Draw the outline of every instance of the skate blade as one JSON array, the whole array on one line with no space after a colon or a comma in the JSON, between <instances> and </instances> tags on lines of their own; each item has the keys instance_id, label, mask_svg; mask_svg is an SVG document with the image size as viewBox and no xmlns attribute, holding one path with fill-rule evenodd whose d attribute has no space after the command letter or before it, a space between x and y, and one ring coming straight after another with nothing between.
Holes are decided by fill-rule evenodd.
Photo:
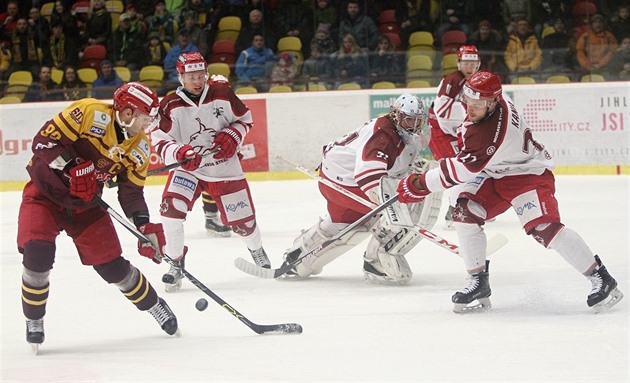
<instances>
[{"instance_id":1,"label":"skate blade","mask_svg":"<svg viewBox=\"0 0 630 383\"><path fill-rule=\"evenodd\" d=\"M182 336L182 333L179 328L178 328L174 334L173 335L173 336L178 337L178 338Z\"/></svg>"},{"instance_id":2,"label":"skate blade","mask_svg":"<svg viewBox=\"0 0 630 383\"><path fill-rule=\"evenodd\" d=\"M231 236L231 232L229 231L223 232L219 232L212 230L208 230L207 228L206 233L208 237L217 238L226 238Z\"/></svg>"},{"instance_id":3,"label":"skate blade","mask_svg":"<svg viewBox=\"0 0 630 383\"><path fill-rule=\"evenodd\" d=\"M29 343L29 344L34 355L38 355L39 349L40 344L38 343Z\"/></svg>"},{"instance_id":4,"label":"skate blade","mask_svg":"<svg viewBox=\"0 0 630 383\"><path fill-rule=\"evenodd\" d=\"M623 298L623 294L618 288L614 288L609 294L608 298L597 304L592 307L593 313L597 314L608 310L619 302Z\"/></svg>"},{"instance_id":5,"label":"skate blade","mask_svg":"<svg viewBox=\"0 0 630 383\"><path fill-rule=\"evenodd\" d=\"M458 314L478 313L485 312L491 309L492 305L489 298L480 298L475 305L474 301L468 304L454 304L453 311Z\"/></svg>"},{"instance_id":6,"label":"skate blade","mask_svg":"<svg viewBox=\"0 0 630 383\"><path fill-rule=\"evenodd\" d=\"M379 276L372 273L364 272L364 278L368 283L380 285L387 285L392 286L407 285L409 282L409 280L402 280L398 281L390 277L386 276Z\"/></svg>"},{"instance_id":7,"label":"skate blade","mask_svg":"<svg viewBox=\"0 0 630 383\"><path fill-rule=\"evenodd\" d=\"M180 278L180 280L173 284L171 284L165 283L164 286L165 292L171 293L176 292L180 290L182 285L182 281Z\"/></svg>"}]
</instances>

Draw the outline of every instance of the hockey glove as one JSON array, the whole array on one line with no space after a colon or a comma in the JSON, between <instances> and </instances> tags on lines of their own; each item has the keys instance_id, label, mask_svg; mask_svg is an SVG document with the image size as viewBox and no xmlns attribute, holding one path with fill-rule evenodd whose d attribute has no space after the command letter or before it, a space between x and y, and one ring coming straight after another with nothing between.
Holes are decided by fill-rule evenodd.
<instances>
[{"instance_id":1,"label":"hockey glove","mask_svg":"<svg viewBox=\"0 0 630 383\"><path fill-rule=\"evenodd\" d=\"M202 159L201 155L194 151L191 145L185 144L180 147L175 154L176 160L181 163L182 168L187 171L193 171L199 168Z\"/></svg>"},{"instance_id":2,"label":"hockey glove","mask_svg":"<svg viewBox=\"0 0 630 383\"><path fill-rule=\"evenodd\" d=\"M211 147L211 151L218 150L218 152L214 155L213 159L221 159L230 158L234 156L236 152L238 146L241 142L242 138L239 132L235 128L231 127L227 127L217 134L214 140L213 146Z\"/></svg>"},{"instance_id":3,"label":"hockey glove","mask_svg":"<svg viewBox=\"0 0 630 383\"><path fill-rule=\"evenodd\" d=\"M141 241L138 241L138 251L140 255L152 259L155 263L160 264L162 260L166 243L165 237L162 224L146 223L138 228L140 232L144 234L149 239L151 243L145 243Z\"/></svg>"},{"instance_id":4,"label":"hockey glove","mask_svg":"<svg viewBox=\"0 0 630 383\"><path fill-rule=\"evenodd\" d=\"M397 190L399 194L398 199L399 202L408 204L413 203L422 202L425 198L431 192L427 189L425 178L425 174L416 174L414 173L404 178L400 181L398 185ZM415 186L416 182L419 184L420 188Z\"/></svg>"},{"instance_id":5,"label":"hockey glove","mask_svg":"<svg viewBox=\"0 0 630 383\"><path fill-rule=\"evenodd\" d=\"M87 202L92 201L96 193L96 186L97 182L96 177L95 166L91 160L85 161L84 162L78 158L76 162L72 161L75 165L69 168L66 174L70 180L70 194Z\"/></svg>"}]
</instances>

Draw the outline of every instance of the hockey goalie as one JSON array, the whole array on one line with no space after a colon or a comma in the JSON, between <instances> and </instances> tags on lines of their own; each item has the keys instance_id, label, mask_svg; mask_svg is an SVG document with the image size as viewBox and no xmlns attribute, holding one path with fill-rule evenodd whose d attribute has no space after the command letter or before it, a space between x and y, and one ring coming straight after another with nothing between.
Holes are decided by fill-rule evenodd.
<instances>
[{"instance_id":1,"label":"hockey goalie","mask_svg":"<svg viewBox=\"0 0 630 383\"><path fill-rule=\"evenodd\" d=\"M327 212L316 224L302 232L285 254L285 265L307 254L371 211L373 207L394 196L399 180L411 172L424 172L431 164L416 157L420 149L427 146L429 139L426 126L427 115L422 101L410 94L403 94L398 97L387 115L370 120L357 129L325 147L321 164L319 190L327 202ZM370 237L364 254L363 273L368 281L379 283L404 284L409 282L413 274L405 256L422 238L417 231L421 228L429 230L435 224L441 203L441 193L433 193L422 202L410 205L395 203L388 208L384 214L374 217L323 249L299 263L286 276L304 278L321 273L324 266Z\"/></svg>"}]
</instances>

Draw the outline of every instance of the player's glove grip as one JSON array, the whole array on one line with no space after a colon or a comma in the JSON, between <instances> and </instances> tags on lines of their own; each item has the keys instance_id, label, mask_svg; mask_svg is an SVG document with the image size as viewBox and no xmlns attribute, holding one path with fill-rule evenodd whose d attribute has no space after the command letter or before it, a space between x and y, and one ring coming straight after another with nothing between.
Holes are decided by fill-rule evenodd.
<instances>
[{"instance_id":1,"label":"player's glove grip","mask_svg":"<svg viewBox=\"0 0 630 383\"><path fill-rule=\"evenodd\" d=\"M161 263L163 257L166 241L162 224L146 223L137 229L146 236L150 243L146 243L140 240L138 242L138 253L143 256L151 259L157 264Z\"/></svg>"},{"instance_id":2,"label":"player's glove grip","mask_svg":"<svg viewBox=\"0 0 630 383\"><path fill-rule=\"evenodd\" d=\"M211 148L212 151L218 150L216 154L212 157L215 159L221 159L230 158L234 156L236 152L238 146L241 142L242 138L239 132L234 128L230 126L224 129L216 135L213 146Z\"/></svg>"},{"instance_id":3,"label":"player's glove grip","mask_svg":"<svg viewBox=\"0 0 630 383\"><path fill-rule=\"evenodd\" d=\"M92 201L96 193L97 185L95 166L91 160L81 162L79 158L76 165L69 168L67 174L70 180L70 194L87 202Z\"/></svg>"},{"instance_id":4,"label":"player's glove grip","mask_svg":"<svg viewBox=\"0 0 630 383\"><path fill-rule=\"evenodd\" d=\"M413 203L422 202L425 198L430 192L427 187L424 174L411 174L400 181L397 188L398 194L399 192L398 201L402 203ZM420 184L420 188L417 188L414 184L414 179Z\"/></svg>"},{"instance_id":5,"label":"player's glove grip","mask_svg":"<svg viewBox=\"0 0 630 383\"><path fill-rule=\"evenodd\" d=\"M176 160L181 163L182 168L187 171L193 171L199 168L202 159L201 155L194 151L191 145L185 144L180 147L175 154Z\"/></svg>"}]
</instances>

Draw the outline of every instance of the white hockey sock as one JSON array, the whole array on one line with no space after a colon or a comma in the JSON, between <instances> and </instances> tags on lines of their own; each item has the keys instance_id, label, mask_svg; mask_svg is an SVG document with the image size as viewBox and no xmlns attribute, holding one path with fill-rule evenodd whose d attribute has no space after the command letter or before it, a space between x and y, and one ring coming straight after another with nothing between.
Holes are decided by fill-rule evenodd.
<instances>
[{"instance_id":1,"label":"white hockey sock","mask_svg":"<svg viewBox=\"0 0 630 383\"><path fill-rule=\"evenodd\" d=\"M453 226L455 227L460 243L459 248L460 254L464 260L465 266L469 273L474 273L485 270L487 239L484 231L478 224L472 224L455 222Z\"/></svg>"},{"instance_id":2,"label":"white hockey sock","mask_svg":"<svg viewBox=\"0 0 630 383\"><path fill-rule=\"evenodd\" d=\"M184 230L184 224L183 226L184 219L179 219L161 216L161 218L167 242L165 248L166 254L176 260L183 255L185 237Z\"/></svg>"},{"instance_id":3,"label":"white hockey sock","mask_svg":"<svg viewBox=\"0 0 630 383\"><path fill-rule=\"evenodd\" d=\"M547 248L554 250L559 253L562 257L566 261L577 270L584 275L588 275L595 263L593 252L591 250L579 234L566 226L556 235Z\"/></svg>"},{"instance_id":4,"label":"white hockey sock","mask_svg":"<svg viewBox=\"0 0 630 383\"><path fill-rule=\"evenodd\" d=\"M256 250L262 247L262 242L261 233L257 224L253 232L253 233L245 237L241 237L245 243L249 250Z\"/></svg>"}]
</instances>

